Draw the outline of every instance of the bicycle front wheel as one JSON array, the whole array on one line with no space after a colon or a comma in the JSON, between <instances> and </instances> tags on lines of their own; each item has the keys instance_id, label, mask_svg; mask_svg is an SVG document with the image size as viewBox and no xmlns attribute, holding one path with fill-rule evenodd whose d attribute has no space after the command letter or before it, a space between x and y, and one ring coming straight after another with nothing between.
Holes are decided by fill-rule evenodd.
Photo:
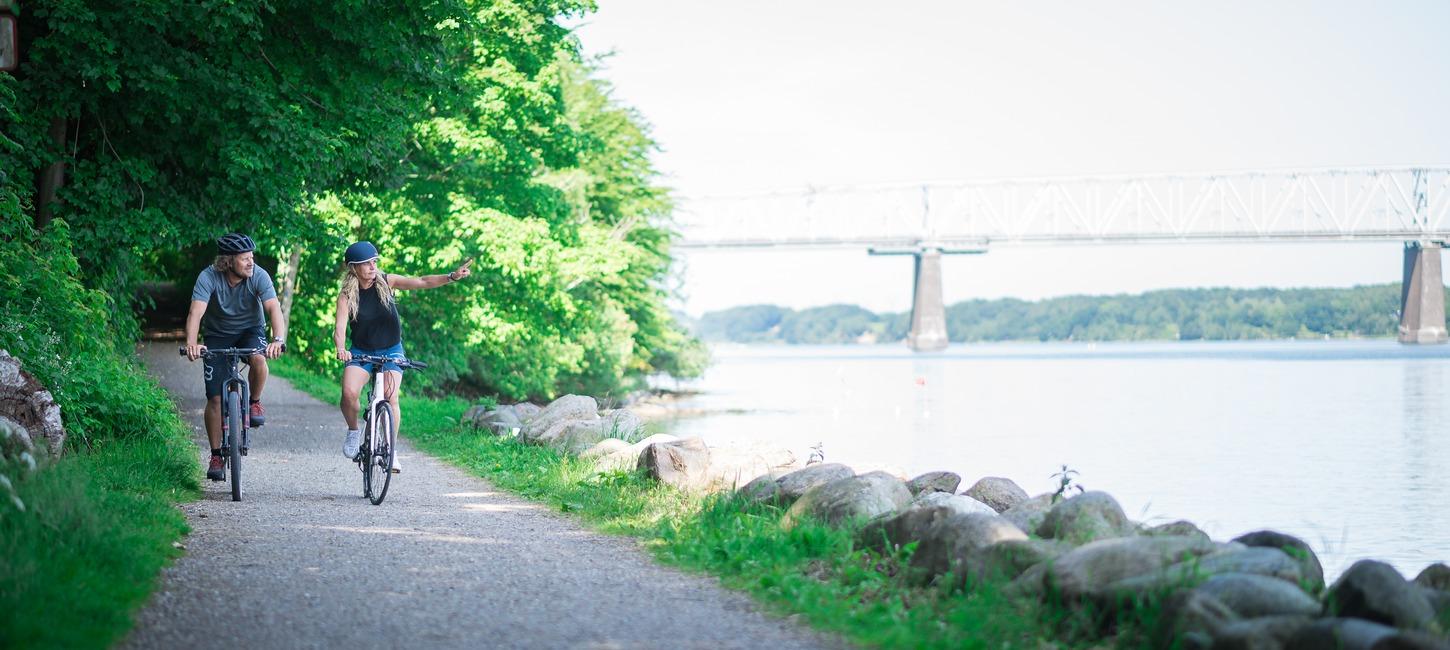
<instances>
[{"instance_id":1,"label":"bicycle front wheel","mask_svg":"<svg viewBox=\"0 0 1450 650\"><path fill-rule=\"evenodd\" d=\"M227 399L227 409L226 418L228 429L226 443L229 448L229 459L232 501L241 501L241 469L242 431L243 421L240 402L240 394L236 392L229 392Z\"/></svg>"},{"instance_id":2,"label":"bicycle front wheel","mask_svg":"<svg viewBox=\"0 0 1450 650\"><path fill-rule=\"evenodd\" d=\"M371 475L372 493L369 497L372 504L380 505L386 496L392 475L391 470L395 452L392 410L387 402L381 402L376 406L371 419L373 445L367 460L366 472Z\"/></svg>"}]
</instances>

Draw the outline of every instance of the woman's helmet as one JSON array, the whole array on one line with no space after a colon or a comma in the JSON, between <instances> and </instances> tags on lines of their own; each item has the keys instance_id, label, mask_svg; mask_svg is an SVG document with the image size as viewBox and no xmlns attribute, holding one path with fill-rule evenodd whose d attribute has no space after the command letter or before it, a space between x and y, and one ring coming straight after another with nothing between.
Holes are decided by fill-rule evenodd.
<instances>
[{"instance_id":1,"label":"woman's helmet","mask_svg":"<svg viewBox=\"0 0 1450 650\"><path fill-rule=\"evenodd\" d=\"M242 253L255 251L255 243L249 236L239 233L230 233L218 239L217 244L219 253L225 255L234 255Z\"/></svg>"},{"instance_id":2,"label":"woman's helmet","mask_svg":"<svg viewBox=\"0 0 1450 650\"><path fill-rule=\"evenodd\" d=\"M345 261L350 264L356 264L376 259L380 256L377 249L372 243L365 241L361 241L353 244L348 247L345 252Z\"/></svg>"}]
</instances>

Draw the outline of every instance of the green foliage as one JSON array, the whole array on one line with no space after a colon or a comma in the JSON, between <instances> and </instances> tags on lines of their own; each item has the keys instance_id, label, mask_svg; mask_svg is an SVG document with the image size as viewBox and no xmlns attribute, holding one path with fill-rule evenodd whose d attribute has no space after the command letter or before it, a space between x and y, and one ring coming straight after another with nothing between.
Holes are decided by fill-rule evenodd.
<instances>
[{"instance_id":1,"label":"green foliage","mask_svg":"<svg viewBox=\"0 0 1450 650\"><path fill-rule=\"evenodd\" d=\"M1033 302L1011 299L963 301L946 309L948 333L952 342L984 342L988 341L1229 340L1339 337L1390 337L1398 332L1399 285L1376 285L1342 289L1198 289L1154 291L1138 295L1070 296ZM796 311L768 305L757 305L707 313L700 319L696 332L706 340L832 344L862 341L890 342L905 339L909 329L909 314L875 314L855 306L835 305Z\"/></svg>"},{"instance_id":2,"label":"green foliage","mask_svg":"<svg viewBox=\"0 0 1450 650\"><path fill-rule=\"evenodd\" d=\"M185 520L173 502L195 496L199 479L194 447L183 438L155 438L110 445L100 451L76 453L16 482L16 490L27 506L25 512L0 512L0 646L11 648L106 648L118 641L131 628L131 614L148 598L163 565L181 553L171 545L186 531Z\"/></svg>"},{"instance_id":3,"label":"green foliage","mask_svg":"<svg viewBox=\"0 0 1450 650\"><path fill-rule=\"evenodd\" d=\"M443 273L469 257L477 257L473 279L444 289L411 292L400 300L410 354L431 362L434 369L414 382L421 389L449 386L521 397L573 390L603 393L633 388L649 373L698 374L703 350L664 309L671 234L665 226L671 206L648 157L655 147L639 115L613 101L557 18L593 8L588 0L451 0L378 9L373 3L319 1L130 4L45 0L27 4L21 31L30 35L20 72L0 85L4 131L0 211L19 222L35 218L29 181L52 160L66 163L69 175L53 211L68 223L81 284L111 297L100 305L122 335L133 334L134 288L143 280L169 280L188 287L215 236L235 229L253 234L264 260L300 255L290 346L316 370L331 368L333 309L341 248L354 239L370 239L382 247L387 272L415 275ZM65 126L65 144L52 143L46 129L57 120Z\"/></svg>"}]
</instances>

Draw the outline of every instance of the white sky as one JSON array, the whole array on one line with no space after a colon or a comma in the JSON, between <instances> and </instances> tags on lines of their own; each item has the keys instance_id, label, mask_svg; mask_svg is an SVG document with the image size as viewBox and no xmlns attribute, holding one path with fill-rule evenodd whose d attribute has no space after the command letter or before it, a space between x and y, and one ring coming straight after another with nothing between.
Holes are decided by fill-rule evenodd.
<instances>
[{"instance_id":1,"label":"white sky","mask_svg":"<svg viewBox=\"0 0 1450 650\"><path fill-rule=\"evenodd\" d=\"M686 197L827 184L966 180L976 178L1450 163L1450 2L1091 2L738 0L729 4L688 0L599 0L599 11L575 23L587 54L611 53L601 73L616 86L616 97L644 114L663 150L655 158L667 184ZM1344 286L1399 281L1402 261L1399 243L1107 246L1003 249L944 260L945 299L1012 296L1031 299L1077 293L1102 294L1197 286ZM864 251L700 251L681 253L684 307L690 314L742 304L773 303L797 308L843 301L880 311L910 309L910 257L868 257Z\"/></svg>"}]
</instances>

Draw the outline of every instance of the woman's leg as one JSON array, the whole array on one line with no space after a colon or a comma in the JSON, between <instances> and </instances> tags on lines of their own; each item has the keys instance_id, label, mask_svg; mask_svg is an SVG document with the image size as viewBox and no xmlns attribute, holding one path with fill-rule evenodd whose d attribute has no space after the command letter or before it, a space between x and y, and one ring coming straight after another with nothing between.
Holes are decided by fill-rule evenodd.
<instances>
[{"instance_id":1,"label":"woman's leg","mask_svg":"<svg viewBox=\"0 0 1450 650\"><path fill-rule=\"evenodd\" d=\"M359 410L359 399L361 390L370 377L368 371L358 366L345 366L342 379L342 394L339 405L346 424L349 430L354 430L358 428L357 417Z\"/></svg>"}]
</instances>

